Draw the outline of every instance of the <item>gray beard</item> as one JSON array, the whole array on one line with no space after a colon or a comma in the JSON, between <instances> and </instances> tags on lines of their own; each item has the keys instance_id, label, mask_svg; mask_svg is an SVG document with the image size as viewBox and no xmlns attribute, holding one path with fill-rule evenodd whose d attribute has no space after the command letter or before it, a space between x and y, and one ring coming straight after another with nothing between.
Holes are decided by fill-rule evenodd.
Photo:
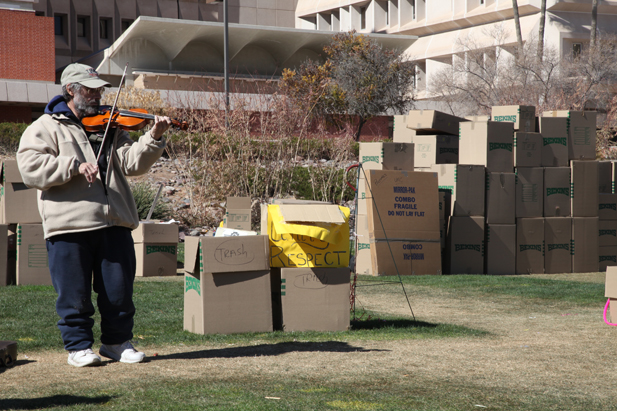
<instances>
[{"instance_id":1,"label":"gray beard","mask_svg":"<svg viewBox=\"0 0 617 411\"><path fill-rule=\"evenodd\" d=\"M99 110L99 105L93 106L89 105L86 99L79 94L76 94L74 98L74 106L76 111L77 111L81 118L91 116L98 114Z\"/></svg>"}]
</instances>

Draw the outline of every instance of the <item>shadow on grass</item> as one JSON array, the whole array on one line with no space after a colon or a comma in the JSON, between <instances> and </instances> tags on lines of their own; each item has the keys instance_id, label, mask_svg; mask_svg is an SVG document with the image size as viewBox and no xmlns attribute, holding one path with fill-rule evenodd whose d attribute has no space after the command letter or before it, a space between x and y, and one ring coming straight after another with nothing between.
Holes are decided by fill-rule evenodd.
<instances>
[{"instance_id":1,"label":"shadow on grass","mask_svg":"<svg viewBox=\"0 0 617 411\"><path fill-rule=\"evenodd\" d=\"M232 358L262 356L275 356L293 352L346 352L350 353L355 352L388 351L390 350L378 350L372 349L368 350L360 347L354 347L345 342L328 341L326 342L285 342L274 344L264 344L253 346L247 346L228 348L196 351L148 357L146 361L151 361L175 359L196 359L219 358Z\"/></svg>"},{"instance_id":2,"label":"shadow on grass","mask_svg":"<svg viewBox=\"0 0 617 411\"><path fill-rule=\"evenodd\" d=\"M18 360L14 362L14 364L7 367L0 367L0 374L13 368L21 365L25 365L30 363L37 362L33 360Z\"/></svg>"},{"instance_id":3,"label":"shadow on grass","mask_svg":"<svg viewBox=\"0 0 617 411\"><path fill-rule=\"evenodd\" d=\"M104 404L115 398L111 396L105 396L89 397L70 395L56 395L54 396L26 399L0 399L0 409L30 410L52 408L62 406L85 405L93 405Z\"/></svg>"},{"instance_id":4,"label":"shadow on grass","mask_svg":"<svg viewBox=\"0 0 617 411\"><path fill-rule=\"evenodd\" d=\"M406 329L413 328L420 331L423 329L434 329L438 327L438 324L428 323L428 322L405 319L391 319L369 318L365 320L359 319L351 320L351 330L370 330L390 328L397 329Z\"/></svg>"}]
</instances>

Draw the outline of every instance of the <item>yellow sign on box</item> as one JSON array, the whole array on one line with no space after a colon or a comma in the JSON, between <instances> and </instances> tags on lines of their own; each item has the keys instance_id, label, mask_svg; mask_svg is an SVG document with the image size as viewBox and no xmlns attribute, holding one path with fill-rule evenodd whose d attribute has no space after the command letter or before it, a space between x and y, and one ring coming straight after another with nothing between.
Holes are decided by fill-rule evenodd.
<instances>
[{"instance_id":1,"label":"yellow sign on box","mask_svg":"<svg viewBox=\"0 0 617 411\"><path fill-rule=\"evenodd\" d=\"M350 213L349 208L329 204L319 205L312 204L294 205L269 205L267 219L270 248L270 267L347 267L349 263L349 226L348 222Z\"/></svg>"}]
</instances>

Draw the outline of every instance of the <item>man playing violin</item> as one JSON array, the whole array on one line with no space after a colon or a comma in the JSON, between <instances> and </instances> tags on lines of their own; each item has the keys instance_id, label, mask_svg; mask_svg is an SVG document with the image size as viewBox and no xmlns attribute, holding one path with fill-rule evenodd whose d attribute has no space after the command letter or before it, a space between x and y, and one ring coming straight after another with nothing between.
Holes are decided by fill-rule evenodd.
<instances>
[{"instance_id":1,"label":"man playing violin","mask_svg":"<svg viewBox=\"0 0 617 411\"><path fill-rule=\"evenodd\" d=\"M22 135L17 156L17 163L24 182L28 187L38 188L38 204L45 236L52 282L57 294L56 310L60 318L58 324L70 364L77 367L101 365L101 358L91 350L95 339L92 331L94 308L91 297L92 289L97 293L97 306L101 316L101 355L124 363L140 363L146 355L136 350L131 343L135 308L132 300L136 261L131 231L140 224L137 210L126 176L144 175L163 152L166 142L162 136L171 124L170 118L156 116L152 128L136 142L131 140L127 132L119 129L110 129L104 140L100 135L86 132L81 122L84 117L98 114L102 92L112 84L100 79L94 68L74 62L65 68L61 77L62 95L54 97L45 108L45 114L30 125Z\"/></svg>"}]
</instances>

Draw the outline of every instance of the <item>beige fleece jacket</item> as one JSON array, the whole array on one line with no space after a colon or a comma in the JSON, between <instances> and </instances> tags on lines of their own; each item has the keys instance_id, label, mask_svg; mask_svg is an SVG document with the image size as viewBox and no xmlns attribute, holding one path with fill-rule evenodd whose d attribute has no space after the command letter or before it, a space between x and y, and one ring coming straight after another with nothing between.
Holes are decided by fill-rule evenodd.
<instances>
[{"instance_id":1,"label":"beige fleece jacket","mask_svg":"<svg viewBox=\"0 0 617 411\"><path fill-rule=\"evenodd\" d=\"M38 188L38 206L42 219L45 238L64 233L87 231L113 226L121 226L133 229L139 225L139 218L133 197L126 176L136 176L146 173L161 155L165 146L165 139L154 140L148 131L136 142L132 141L127 132L118 130L113 138L113 146L108 155L108 169L105 187L100 179L100 173L97 180L89 187L86 178L78 172L79 164L83 162L96 163L96 154L93 150L84 131L81 126L62 114L45 114L28 127L22 136L17 154L17 163L24 182L29 187Z\"/></svg>"}]
</instances>

